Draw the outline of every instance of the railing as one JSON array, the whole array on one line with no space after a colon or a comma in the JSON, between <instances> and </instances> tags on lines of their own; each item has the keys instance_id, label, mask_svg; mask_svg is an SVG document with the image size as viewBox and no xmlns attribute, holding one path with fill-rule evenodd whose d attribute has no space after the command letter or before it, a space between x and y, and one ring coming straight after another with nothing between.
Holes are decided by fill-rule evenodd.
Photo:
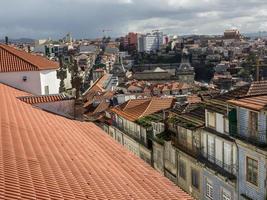
<instances>
[{"instance_id":1,"label":"railing","mask_svg":"<svg viewBox=\"0 0 267 200\"><path fill-rule=\"evenodd\" d=\"M206 154L208 153L199 154L199 156L198 157L200 161L204 163L210 168L216 171L222 175L227 177L231 180L236 179L237 166L234 164L227 164L224 162L215 158L214 155Z\"/></svg>"},{"instance_id":2,"label":"railing","mask_svg":"<svg viewBox=\"0 0 267 200\"><path fill-rule=\"evenodd\" d=\"M126 129L122 126L121 126L114 121L112 123L112 127L113 126L125 134L133 139L137 142L145 146L146 147L148 146L146 142L141 138L141 135L140 138L137 136L139 133L128 129Z\"/></svg>"},{"instance_id":3,"label":"railing","mask_svg":"<svg viewBox=\"0 0 267 200\"><path fill-rule=\"evenodd\" d=\"M178 139L174 136L173 135L171 140L173 145L174 146L178 149L186 153L195 158L199 158L198 157L201 152L201 149L198 147L193 146L193 144L189 144L188 142L181 140Z\"/></svg>"},{"instance_id":4,"label":"railing","mask_svg":"<svg viewBox=\"0 0 267 200\"><path fill-rule=\"evenodd\" d=\"M229 124L229 135L233 137L244 141L252 144L259 147L267 147L267 130L253 130L246 127L241 126L239 127L235 124Z\"/></svg>"}]
</instances>

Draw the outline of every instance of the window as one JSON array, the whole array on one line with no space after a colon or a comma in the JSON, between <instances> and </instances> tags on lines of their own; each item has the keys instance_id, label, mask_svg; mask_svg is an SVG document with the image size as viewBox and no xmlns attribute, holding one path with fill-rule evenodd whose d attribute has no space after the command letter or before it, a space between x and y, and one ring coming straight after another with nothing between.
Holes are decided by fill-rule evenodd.
<instances>
[{"instance_id":1,"label":"window","mask_svg":"<svg viewBox=\"0 0 267 200\"><path fill-rule=\"evenodd\" d=\"M230 144L224 143L224 154L223 152L224 158L224 169L230 172L233 170L231 165L232 161L231 162L232 154L231 156L232 152L232 146Z\"/></svg>"},{"instance_id":2,"label":"window","mask_svg":"<svg viewBox=\"0 0 267 200\"><path fill-rule=\"evenodd\" d=\"M45 86L44 88L45 92L45 95L48 95L49 93L49 86Z\"/></svg>"},{"instance_id":3,"label":"window","mask_svg":"<svg viewBox=\"0 0 267 200\"><path fill-rule=\"evenodd\" d=\"M254 185L258 186L258 161L251 158L247 157L246 162L246 178L248 182L253 184Z\"/></svg>"},{"instance_id":4,"label":"window","mask_svg":"<svg viewBox=\"0 0 267 200\"><path fill-rule=\"evenodd\" d=\"M185 180L186 180L186 165L184 161L183 160L179 160L179 176Z\"/></svg>"},{"instance_id":5,"label":"window","mask_svg":"<svg viewBox=\"0 0 267 200\"><path fill-rule=\"evenodd\" d=\"M213 199L213 187L211 183L207 182L206 187L206 195L209 199Z\"/></svg>"},{"instance_id":6,"label":"window","mask_svg":"<svg viewBox=\"0 0 267 200\"><path fill-rule=\"evenodd\" d=\"M224 118L224 131L225 133L229 133L229 123L228 118Z\"/></svg>"},{"instance_id":7,"label":"window","mask_svg":"<svg viewBox=\"0 0 267 200\"><path fill-rule=\"evenodd\" d=\"M222 200L231 200L231 193L227 191L224 189L223 188L222 195Z\"/></svg>"},{"instance_id":8,"label":"window","mask_svg":"<svg viewBox=\"0 0 267 200\"><path fill-rule=\"evenodd\" d=\"M215 115L216 117L215 113L209 112L207 113L208 121L208 127L210 127L215 128L216 124L215 123L215 117L216 119Z\"/></svg>"},{"instance_id":9,"label":"window","mask_svg":"<svg viewBox=\"0 0 267 200\"><path fill-rule=\"evenodd\" d=\"M258 129L258 113L250 111L249 114L249 133L250 131L251 135L255 135L253 136L257 135Z\"/></svg>"},{"instance_id":10,"label":"window","mask_svg":"<svg viewBox=\"0 0 267 200\"><path fill-rule=\"evenodd\" d=\"M191 182L192 186L196 188L197 189L199 189L199 172L197 170L193 169L191 169Z\"/></svg>"},{"instance_id":11,"label":"window","mask_svg":"<svg viewBox=\"0 0 267 200\"><path fill-rule=\"evenodd\" d=\"M212 136L208 135L208 159L213 162L214 162L215 156L214 157L215 151L215 145L214 138Z\"/></svg>"},{"instance_id":12,"label":"window","mask_svg":"<svg viewBox=\"0 0 267 200\"><path fill-rule=\"evenodd\" d=\"M118 126L121 127L123 126L123 122L122 118L119 117L117 118L118 122Z\"/></svg>"},{"instance_id":13,"label":"window","mask_svg":"<svg viewBox=\"0 0 267 200\"><path fill-rule=\"evenodd\" d=\"M181 127L180 128L180 135L179 133L180 139L180 143L186 145L187 143L187 130L185 128Z\"/></svg>"}]
</instances>

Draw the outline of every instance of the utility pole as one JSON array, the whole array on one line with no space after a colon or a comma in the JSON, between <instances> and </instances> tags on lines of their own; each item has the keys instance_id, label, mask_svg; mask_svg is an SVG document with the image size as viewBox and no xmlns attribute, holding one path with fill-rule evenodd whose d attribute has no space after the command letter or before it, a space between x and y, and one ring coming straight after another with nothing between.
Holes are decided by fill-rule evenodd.
<instances>
[{"instance_id":1,"label":"utility pole","mask_svg":"<svg viewBox=\"0 0 267 200\"><path fill-rule=\"evenodd\" d=\"M257 58L256 63L256 81L260 81L260 68L259 70L260 66L259 58Z\"/></svg>"}]
</instances>

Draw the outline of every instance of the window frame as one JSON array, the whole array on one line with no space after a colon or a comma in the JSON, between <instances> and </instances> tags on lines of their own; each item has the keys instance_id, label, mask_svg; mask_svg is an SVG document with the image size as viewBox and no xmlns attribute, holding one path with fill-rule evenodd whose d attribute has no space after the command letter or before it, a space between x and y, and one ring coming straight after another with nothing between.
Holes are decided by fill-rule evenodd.
<instances>
[{"instance_id":1,"label":"window frame","mask_svg":"<svg viewBox=\"0 0 267 200\"><path fill-rule=\"evenodd\" d=\"M199 171L193 168L191 168L191 183L192 187L193 187L198 190L200 189L200 175ZM197 174L197 180L196 178L197 182L197 186L192 183L194 183L193 178L193 172L194 172L196 176Z\"/></svg>"},{"instance_id":2,"label":"window frame","mask_svg":"<svg viewBox=\"0 0 267 200\"><path fill-rule=\"evenodd\" d=\"M216 112L212 112L208 110L207 111L207 125L210 129L211 128L215 129L216 127ZM214 126L212 125L210 125L210 120L209 119L210 117L209 116L210 114L214 115Z\"/></svg>"},{"instance_id":3,"label":"window frame","mask_svg":"<svg viewBox=\"0 0 267 200\"><path fill-rule=\"evenodd\" d=\"M50 93L49 89L49 85L45 85L44 87L44 91L45 95L49 95Z\"/></svg>"},{"instance_id":4,"label":"window frame","mask_svg":"<svg viewBox=\"0 0 267 200\"><path fill-rule=\"evenodd\" d=\"M250 184L251 184L256 187L260 186L259 185L259 162L258 160L248 156L246 158L246 181ZM258 173L257 174L256 182L251 182L253 181L249 180L248 173L249 175L248 171L249 169L248 162L249 158L252 162L252 167L254 167L253 161L254 163L254 160L257 164L257 167L255 171L255 169L253 170L252 168L252 176L253 176L254 176L254 172ZM250 177L252 178L254 178L252 177Z\"/></svg>"},{"instance_id":5,"label":"window frame","mask_svg":"<svg viewBox=\"0 0 267 200\"><path fill-rule=\"evenodd\" d=\"M206 181L206 192L205 193L206 197L210 198L208 199L213 199L213 188L212 184L208 181ZM209 191L209 193L207 192ZM209 187L209 190L208 189Z\"/></svg>"},{"instance_id":6,"label":"window frame","mask_svg":"<svg viewBox=\"0 0 267 200\"><path fill-rule=\"evenodd\" d=\"M224 132L225 134L229 134L229 119L226 117L225 116L223 121L224 125ZM228 124L228 129L226 128L226 124Z\"/></svg>"},{"instance_id":7,"label":"window frame","mask_svg":"<svg viewBox=\"0 0 267 200\"><path fill-rule=\"evenodd\" d=\"M180 159L179 160L179 164L178 168L179 172L179 177L186 181L186 177L187 179L186 174L186 164L184 160Z\"/></svg>"},{"instance_id":8,"label":"window frame","mask_svg":"<svg viewBox=\"0 0 267 200\"><path fill-rule=\"evenodd\" d=\"M230 192L224 189L222 189L222 194L221 199L224 200L232 200L232 197Z\"/></svg>"},{"instance_id":9,"label":"window frame","mask_svg":"<svg viewBox=\"0 0 267 200\"><path fill-rule=\"evenodd\" d=\"M259 113L254 111L251 111L250 109L248 117L249 118L248 120L248 124L250 135L255 136L259 135L258 134L259 128ZM257 119L254 119L255 118Z\"/></svg>"}]
</instances>

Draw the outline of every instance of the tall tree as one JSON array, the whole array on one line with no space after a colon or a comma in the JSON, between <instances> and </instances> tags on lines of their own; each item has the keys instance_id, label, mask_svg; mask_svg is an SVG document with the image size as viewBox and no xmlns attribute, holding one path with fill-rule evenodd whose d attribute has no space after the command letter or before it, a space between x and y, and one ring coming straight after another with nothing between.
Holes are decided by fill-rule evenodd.
<instances>
[{"instance_id":1,"label":"tall tree","mask_svg":"<svg viewBox=\"0 0 267 200\"><path fill-rule=\"evenodd\" d=\"M58 71L57 69L57 78L60 79L60 83L59 92L61 93L65 92L65 87L64 80L66 79L67 75L67 67L63 60L63 58L61 55L59 58L60 66Z\"/></svg>"}]
</instances>

